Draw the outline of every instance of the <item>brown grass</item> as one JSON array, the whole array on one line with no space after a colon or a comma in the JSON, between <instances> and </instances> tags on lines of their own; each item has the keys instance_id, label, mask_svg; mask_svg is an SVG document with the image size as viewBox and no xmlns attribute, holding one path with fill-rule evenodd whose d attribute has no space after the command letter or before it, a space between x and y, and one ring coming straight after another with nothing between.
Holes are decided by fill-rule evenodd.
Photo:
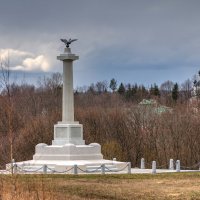
<instances>
[{"instance_id":1,"label":"brown grass","mask_svg":"<svg viewBox=\"0 0 200 200\"><path fill-rule=\"evenodd\" d=\"M143 199L147 200L156 199L178 199L182 200L187 199L195 200L200 199L200 173L196 172L197 173L185 173L163 174L149 175L151 174L113 175L79 175L75 176L71 175L18 175L16 176L0 175L0 200L9 200L13 199L28 200L42 200L46 199L53 200L60 199L58 200L67 199L73 200L94 199L94 200L101 199L114 199L121 200Z\"/></svg>"}]
</instances>

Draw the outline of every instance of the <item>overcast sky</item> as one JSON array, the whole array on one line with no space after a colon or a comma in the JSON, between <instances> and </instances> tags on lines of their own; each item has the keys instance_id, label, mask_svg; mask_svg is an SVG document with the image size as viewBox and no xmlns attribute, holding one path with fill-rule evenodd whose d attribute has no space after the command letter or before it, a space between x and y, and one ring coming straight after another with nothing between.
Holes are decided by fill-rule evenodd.
<instances>
[{"instance_id":1,"label":"overcast sky","mask_svg":"<svg viewBox=\"0 0 200 200\"><path fill-rule=\"evenodd\" d=\"M159 84L167 80L171 80L180 83L187 79L192 77L200 68L200 0L86 0L0 0L0 52L2 60L9 53L12 68L16 71L21 70L26 72L26 75L35 72L42 75L46 72L62 72L62 63L56 60L56 56L63 52L64 45L58 40L61 38L78 38L78 40L71 45L72 52L79 55L80 59L74 63L74 77L75 87L78 86L88 85L93 82L108 80L115 78L119 82L129 83L142 83L147 86L153 83Z\"/></svg>"}]
</instances>

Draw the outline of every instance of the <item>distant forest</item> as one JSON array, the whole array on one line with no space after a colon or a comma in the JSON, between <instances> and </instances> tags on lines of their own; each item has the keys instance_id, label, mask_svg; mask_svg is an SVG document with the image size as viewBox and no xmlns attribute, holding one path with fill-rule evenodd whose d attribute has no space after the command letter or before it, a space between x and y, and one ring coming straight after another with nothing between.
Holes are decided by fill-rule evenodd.
<instances>
[{"instance_id":1,"label":"distant forest","mask_svg":"<svg viewBox=\"0 0 200 200\"><path fill-rule=\"evenodd\" d=\"M133 167L138 167L142 156L148 164L153 160L157 161L158 165L163 165L167 166L170 158L181 160L182 165L186 166L195 164L200 161L200 117L198 96L191 98L191 93L193 84L189 79L180 85L171 81L167 81L159 86L154 84L149 88L145 88L143 85L119 83L114 78L108 82L104 81L91 84L90 86L77 88L74 92L75 100L75 119L84 125L84 138L87 144L94 142L100 143L102 147L102 151L104 158L109 159L115 158L122 161L130 161ZM45 143L50 144L53 139L53 126L59 121L61 121L62 89L62 77L60 73L55 73L50 77L40 80L39 86L30 85L25 83L20 85L13 83L9 84L9 70L5 70L1 75L0 84L1 89L0 98L0 164L1 168L5 168L5 164L10 162L13 158L17 161L21 161L31 159L35 151L35 145L39 143ZM164 108L158 112L159 107Z\"/></svg>"}]
</instances>

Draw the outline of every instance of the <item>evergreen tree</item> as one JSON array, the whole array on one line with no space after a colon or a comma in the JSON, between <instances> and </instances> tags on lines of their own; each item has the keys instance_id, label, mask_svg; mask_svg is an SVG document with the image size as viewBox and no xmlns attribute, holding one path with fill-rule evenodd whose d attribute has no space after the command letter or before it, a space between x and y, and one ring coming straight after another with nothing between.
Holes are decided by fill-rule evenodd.
<instances>
[{"instance_id":1,"label":"evergreen tree","mask_svg":"<svg viewBox=\"0 0 200 200\"><path fill-rule=\"evenodd\" d=\"M138 89L138 85L136 84L132 87L132 92L134 96L136 94Z\"/></svg>"},{"instance_id":2,"label":"evergreen tree","mask_svg":"<svg viewBox=\"0 0 200 200\"><path fill-rule=\"evenodd\" d=\"M155 83L154 88L154 95L156 96L160 96L160 92L158 87Z\"/></svg>"},{"instance_id":3,"label":"evergreen tree","mask_svg":"<svg viewBox=\"0 0 200 200\"><path fill-rule=\"evenodd\" d=\"M150 93L150 95L154 95L154 88L152 84L149 91Z\"/></svg>"},{"instance_id":4,"label":"evergreen tree","mask_svg":"<svg viewBox=\"0 0 200 200\"><path fill-rule=\"evenodd\" d=\"M133 97L132 92L132 88L130 83L125 87L127 88L126 91L126 97L128 100L131 99L132 95Z\"/></svg>"},{"instance_id":5,"label":"evergreen tree","mask_svg":"<svg viewBox=\"0 0 200 200\"><path fill-rule=\"evenodd\" d=\"M113 78L112 80L111 78L110 85L109 86L112 91L115 92L117 88L117 81Z\"/></svg>"},{"instance_id":6,"label":"evergreen tree","mask_svg":"<svg viewBox=\"0 0 200 200\"><path fill-rule=\"evenodd\" d=\"M158 87L155 83L153 87L151 84L150 93L150 94L156 96L160 96L160 92Z\"/></svg>"},{"instance_id":7,"label":"evergreen tree","mask_svg":"<svg viewBox=\"0 0 200 200\"><path fill-rule=\"evenodd\" d=\"M124 85L122 84L124 83L121 83L118 89L118 93L122 95L124 95L126 90L125 89Z\"/></svg>"},{"instance_id":8,"label":"evergreen tree","mask_svg":"<svg viewBox=\"0 0 200 200\"><path fill-rule=\"evenodd\" d=\"M178 85L179 84L175 83L173 88L172 91L172 98L174 101L178 101L177 100L179 96L179 90Z\"/></svg>"},{"instance_id":9,"label":"evergreen tree","mask_svg":"<svg viewBox=\"0 0 200 200\"><path fill-rule=\"evenodd\" d=\"M148 93L148 91L146 89L144 85L140 85L138 89L138 97L140 100L147 97Z\"/></svg>"}]
</instances>

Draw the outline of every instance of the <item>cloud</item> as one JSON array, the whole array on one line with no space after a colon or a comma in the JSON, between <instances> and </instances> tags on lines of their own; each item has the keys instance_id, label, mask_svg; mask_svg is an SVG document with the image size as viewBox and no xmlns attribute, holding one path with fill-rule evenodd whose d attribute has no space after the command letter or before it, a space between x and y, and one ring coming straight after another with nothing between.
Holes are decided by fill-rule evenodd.
<instances>
[{"instance_id":1,"label":"cloud","mask_svg":"<svg viewBox=\"0 0 200 200\"><path fill-rule=\"evenodd\" d=\"M10 65L10 69L12 70L16 70L33 71L43 71L45 72L49 70L50 68L49 60L43 55L35 56L34 55L34 54L29 52L17 50L15 49L0 49L0 57L2 62L7 62L9 58Z\"/></svg>"},{"instance_id":2,"label":"cloud","mask_svg":"<svg viewBox=\"0 0 200 200\"><path fill-rule=\"evenodd\" d=\"M98 80L104 80L106 74L110 74L108 78L116 77L124 82L128 79L135 81L141 81L143 76L148 76L151 69L153 76L144 79L147 82L154 82L161 80L169 80L173 73L174 80L183 80L192 76L199 67L200 59L200 25L199 27L200 14L199 9L200 5L200 1L193 0L189 1L185 0L168 1L152 0L153 1L145 0L140 1L134 0L128 0L124 1L116 0L87 0L83 1L77 0L72 1L66 0L59 0L59 2L52 0L36 0L32 1L23 0L19 1L1 1L1 7L0 18L5 20L0 21L0 40L1 48L5 48L2 56L6 57L8 48L10 48L10 59L11 67L16 70L24 70L28 72L37 71L62 71L62 63L56 60L56 56L63 51L64 45L58 40L61 38L78 38L78 42L71 44L72 52L80 55L80 60L74 63L74 75L78 76L77 81L78 85L86 84L86 80L91 80L91 76ZM37 9L37 15L34 13Z\"/></svg>"},{"instance_id":3,"label":"cloud","mask_svg":"<svg viewBox=\"0 0 200 200\"><path fill-rule=\"evenodd\" d=\"M30 71L37 70L48 71L49 69L49 64L47 59L46 59L44 55L40 55L34 58L26 58L23 62L24 69Z\"/></svg>"},{"instance_id":4,"label":"cloud","mask_svg":"<svg viewBox=\"0 0 200 200\"><path fill-rule=\"evenodd\" d=\"M17 50L18 49L11 49L7 48L9 49L0 49L0 58L1 62L7 62L9 59L10 66L11 68L17 64L22 63L22 62L25 58L33 56L33 54L29 52Z\"/></svg>"},{"instance_id":5,"label":"cloud","mask_svg":"<svg viewBox=\"0 0 200 200\"><path fill-rule=\"evenodd\" d=\"M29 52L17 50L15 49L0 49L0 56L2 60L3 58L3 60L8 58L9 57L19 57L32 56L33 54Z\"/></svg>"}]
</instances>

